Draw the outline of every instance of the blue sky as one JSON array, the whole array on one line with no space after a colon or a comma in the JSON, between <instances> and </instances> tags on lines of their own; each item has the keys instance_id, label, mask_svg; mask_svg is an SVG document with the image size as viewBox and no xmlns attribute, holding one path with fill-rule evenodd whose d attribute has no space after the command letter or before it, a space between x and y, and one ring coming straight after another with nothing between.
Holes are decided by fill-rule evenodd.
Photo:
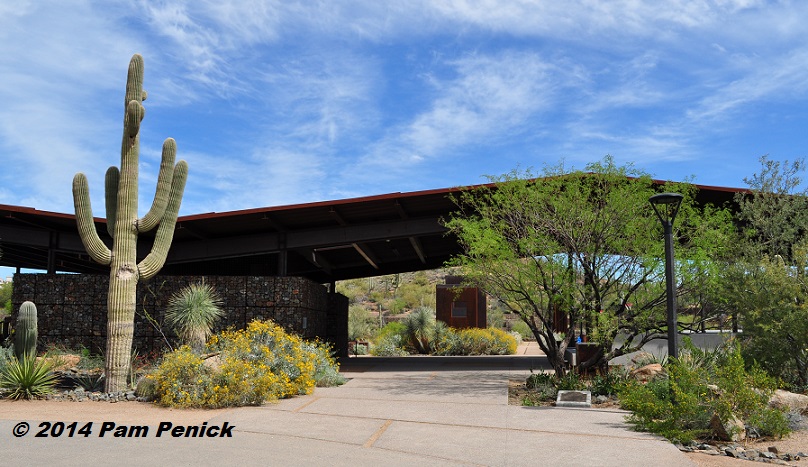
<instances>
[{"instance_id":1,"label":"blue sky","mask_svg":"<svg viewBox=\"0 0 808 467\"><path fill-rule=\"evenodd\" d=\"M475 184L520 166L540 168L563 161L577 169L610 153L620 163L632 162L658 178L680 180L692 175L697 183L738 187L758 169L760 155L792 160L808 154L808 2L739 0L683 1L597 0L543 1L240 1L4 1L0 12L0 203L72 213L71 179L78 171L88 174L95 216L103 217L103 174L109 165L119 165L125 78L129 59L136 51L145 57L146 116L141 129L141 211L146 212L153 194L162 141L169 136L178 140L178 157L188 160L190 173L181 215Z\"/></svg>"}]
</instances>

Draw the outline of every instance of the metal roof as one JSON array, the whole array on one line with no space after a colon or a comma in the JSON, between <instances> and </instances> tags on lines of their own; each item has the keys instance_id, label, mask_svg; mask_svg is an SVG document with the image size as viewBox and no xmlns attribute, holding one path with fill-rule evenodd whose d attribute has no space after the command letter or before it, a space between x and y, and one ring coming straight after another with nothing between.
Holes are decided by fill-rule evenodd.
<instances>
[{"instance_id":1,"label":"metal roof","mask_svg":"<svg viewBox=\"0 0 808 467\"><path fill-rule=\"evenodd\" d=\"M285 275L306 277L320 283L346 279L438 268L460 251L456 239L447 234L440 221L457 208L448 197L450 193L480 186L387 194L358 198L185 216L178 219L171 249L161 275ZM42 211L25 207L0 205L0 244L2 248L1 266L68 272L108 274L108 267L94 263L86 253L78 235L74 215ZM698 202L720 205L731 202L734 194L746 190L699 185ZM139 259L150 251L152 236L147 233L139 236ZM109 246L113 243L106 231L105 219L95 218L95 224L100 236Z\"/></svg>"}]
</instances>

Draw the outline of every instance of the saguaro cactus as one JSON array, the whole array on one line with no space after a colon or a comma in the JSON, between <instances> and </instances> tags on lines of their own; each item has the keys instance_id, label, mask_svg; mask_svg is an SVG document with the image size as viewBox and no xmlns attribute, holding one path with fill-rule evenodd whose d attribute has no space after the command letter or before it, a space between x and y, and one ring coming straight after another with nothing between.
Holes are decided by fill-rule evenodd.
<instances>
[{"instance_id":1,"label":"saguaro cactus","mask_svg":"<svg viewBox=\"0 0 808 467\"><path fill-rule=\"evenodd\" d=\"M86 250L95 261L110 266L110 275L105 372L106 392L117 392L126 388L130 365L136 303L136 287L138 280L151 278L163 267L171 243L188 171L187 162L180 160L175 167L176 142L170 137L163 144L161 165L158 177L156 192L151 208L143 218L138 218L138 186L139 130L145 111L142 102L147 96L142 86L144 73L143 58L136 53L130 61L127 80L120 170L113 166L108 169L105 182L107 229L113 240L112 250L100 239L94 225L87 180L83 173L76 174L73 181L73 195L79 233ZM142 261L137 262L136 250L138 234L152 229L159 225L152 250Z\"/></svg>"},{"instance_id":2,"label":"saguaro cactus","mask_svg":"<svg viewBox=\"0 0 808 467\"><path fill-rule=\"evenodd\" d=\"M26 358L33 358L36 354L37 338L38 332L37 309L33 302L27 301L21 305L18 313L15 326L15 330L14 349L17 359L21 361Z\"/></svg>"}]
</instances>

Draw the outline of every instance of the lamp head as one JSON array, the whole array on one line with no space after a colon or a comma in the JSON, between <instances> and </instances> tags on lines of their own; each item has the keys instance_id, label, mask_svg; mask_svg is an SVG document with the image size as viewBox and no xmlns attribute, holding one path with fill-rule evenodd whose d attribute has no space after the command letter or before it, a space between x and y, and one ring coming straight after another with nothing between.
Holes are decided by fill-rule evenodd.
<instances>
[{"instance_id":1,"label":"lamp head","mask_svg":"<svg viewBox=\"0 0 808 467\"><path fill-rule=\"evenodd\" d=\"M661 193L650 197L649 201L658 217L663 224L669 223L672 225L677 214L681 203L683 199L683 195L676 193Z\"/></svg>"}]
</instances>

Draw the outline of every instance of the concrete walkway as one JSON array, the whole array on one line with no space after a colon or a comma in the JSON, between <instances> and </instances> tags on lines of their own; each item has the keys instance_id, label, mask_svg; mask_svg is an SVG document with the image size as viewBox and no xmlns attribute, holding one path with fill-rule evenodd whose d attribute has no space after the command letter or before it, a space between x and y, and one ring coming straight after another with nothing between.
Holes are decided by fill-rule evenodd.
<instances>
[{"instance_id":1,"label":"concrete walkway","mask_svg":"<svg viewBox=\"0 0 808 467\"><path fill-rule=\"evenodd\" d=\"M623 422L624 412L613 410L520 407L507 405L507 381L524 377L547 366L544 357L524 354L517 356L487 357L434 357L352 358L343 363L343 373L351 380L338 388L318 388L312 395L295 398L264 406L215 411L171 411L133 403L60 403L57 415L53 411L53 402L0 402L0 449L3 465L82 465L99 462L129 465L343 465L347 466L406 465L578 466L583 465L616 466L690 466L694 465L671 444L647 434L631 432ZM155 437L161 421L181 424L234 425L231 438L191 438ZM95 421L92 434L87 437L36 438L40 421ZM97 436L102 421L149 426L148 435L141 438L115 439L110 431L104 439ZM29 422L32 430L24 437L12 437L12 428L21 421Z\"/></svg>"}]
</instances>

